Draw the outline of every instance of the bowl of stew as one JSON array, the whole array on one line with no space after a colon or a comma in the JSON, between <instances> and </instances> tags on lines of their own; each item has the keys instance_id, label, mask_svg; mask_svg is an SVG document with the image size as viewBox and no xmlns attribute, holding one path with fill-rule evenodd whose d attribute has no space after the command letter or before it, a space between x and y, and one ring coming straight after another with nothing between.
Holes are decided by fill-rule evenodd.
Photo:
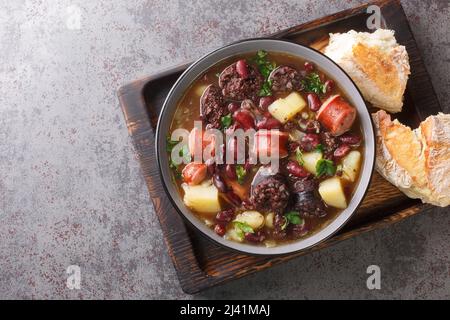
<instances>
[{"instance_id":1,"label":"bowl of stew","mask_svg":"<svg viewBox=\"0 0 450 320\"><path fill-rule=\"evenodd\" d=\"M311 247L333 235L347 222L364 198L373 172L375 156L374 132L371 118L360 92L346 73L330 59L314 49L287 41L270 39L251 39L229 45L207 54L196 61L180 76L168 94L159 117L156 135L156 154L163 185L169 198L178 212L202 234L225 247L251 254L272 255L291 253Z\"/></svg>"}]
</instances>

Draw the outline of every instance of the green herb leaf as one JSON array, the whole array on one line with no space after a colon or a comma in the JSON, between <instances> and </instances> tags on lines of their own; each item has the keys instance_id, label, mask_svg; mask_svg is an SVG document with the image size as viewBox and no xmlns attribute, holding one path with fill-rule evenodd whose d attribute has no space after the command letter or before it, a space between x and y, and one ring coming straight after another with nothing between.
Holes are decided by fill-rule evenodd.
<instances>
[{"instance_id":1,"label":"green herb leaf","mask_svg":"<svg viewBox=\"0 0 450 320\"><path fill-rule=\"evenodd\" d=\"M286 215L284 215L287 221L291 224L297 225L305 223L304 222L304 220L300 217L299 212L293 211L289 212L284 214Z\"/></svg>"},{"instance_id":2,"label":"green herb leaf","mask_svg":"<svg viewBox=\"0 0 450 320\"><path fill-rule=\"evenodd\" d=\"M309 74L302 80L302 84L303 88L306 92L312 92L318 94L318 95L327 93L326 92L326 87L324 83L320 80L320 75L314 72Z\"/></svg>"},{"instance_id":3,"label":"green herb leaf","mask_svg":"<svg viewBox=\"0 0 450 320\"><path fill-rule=\"evenodd\" d=\"M264 82L259 92L258 91L258 96L263 97L271 96L272 94L271 88L272 84L273 83L269 80L268 80Z\"/></svg>"},{"instance_id":4,"label":"green herb leaf","mask_svg":"<svg viewBox=\"0 0 450 320\"><path fill-rule=\"evenodd\" d=\"M259 50L256 55L252 60L257 66L260 72L264 78L265 80L261 89L258 94L258 95L262 97L265 96L269 96L273 95L271 89L272 85L271 81L268 80L270 73L276 68L276 64L267 60L268 53L267 52L263 50Z\"/></svg>"},{"instance_id":5,"label":"green herb leaf","mask_svg":"<svg viewBox=\"0 0 450 320\"><path fill-rule=\"evenodd\" d=\"M324 146L322 144L318 144L314 150L315 152L324 153Z\"/></svg>"},{"instance_id":6,"label":"green herb leaf","mask_svg":"<svg viewBox=\"0 0 450 320\"><path fill-rule=\"evenodd\" d=\"M183 162L185 163L189 163L190 162L192 158L187 144L186 144L180 149L179 154L179 156L183 158Z\"/></svg>"},{"instance_id":7,"label":"green herb leaf","mask_svg":"<svg viewBox=\"0 0 450 320\"><path fill-rule=\"evenodd\" d=\"M166 148L167 152L171 153L173 149L179 142L180 141L172 140L171 140L170 136L167 136L166 141Z\"/></svg>"},{"instance_id":8,"label":"green herb leaf","mask_svg":"<svg viewBox=\"0 0 450 320\"><path fill-rule=\"evenodd\" d=\"M180 179L181 177L181 173L179 170L179 166L173 162L170 155L173 149L179 142L180 141L172 140L171 140L170 136L167 136L166 141L166 149L169 154L169 168L173 170L174 174L174 179Z\"/></svg>"},{"instance_id":9,"label":"green herb leaf","mask_svg":"<svg viewBox=\"0 0 450 320\"><path fill-rule=\"evenodd\" d=\"M299 164L303 166L304 164L303 154L301 150L299 149L301 148L297 148L295 152L296 159Z\"/></svg>"},{"instance_id":10,"label":"green herb leaf","mask_svg":"<svg viewBox=\"0 0 450 320\"><path fill-rule=\"evenodd\" d=\"M245 169L242 165L236 165L236 167L235 169L239 184L243 184L247 173Z\"/></svg>"},{"instance_id":11,"label":"green herb leaf","mask_svg":"<svg viewBox=\"0 0 450 320\"><path fill-rule=\"evenodd\" d=\"M336 172L336 168L334 164L331 160L325 159L321 159L317 162L316 167L317 177L320 177L324 175L331 176L333 176Z\"/></svg>"},{"instance_id":12,"label":"green herb leaf","mask_svg":"<svg viewBox=\"0 0 450 320\"><path fill-rule=\"evenodd\" d=\"M246 223L245 222L237 221L233 221L234 226L243 233L254 233L254 231L252 227Z\"/></svg>"},{"instance_id":13,"label":"green herb leaf","mask_svg":"<svg viewBox=\"0 0 450 320\"><path fill-rule=\"evenodd\" d=\"M179 170L179 166L174 163L173 163L172 159L169 158L169 168L173 170L174 175L174 179L181 179L182 176L180 171Z\"/></svg>"},{"instance_id":14,"label":"green herb leaf","mask_svg":"<svg viewBox=\"0 0 450 320\"><path fill-rule=\"evenodd\" d=\"M259 50L256 55L253 59L253 62L257 65L260 72L266 80L269 77L270 73L273 69L275 69L276 65L274 62L270 62L267 58L268 58L268 54L267 52L263 50Z\"/></svg>"},{"instance_id":15,"label":"green herb leaf","mask_svg":"<svg viewBox=\"0 0 450 320\"><path fill-rule=\"evenodd\" d=\"M228 114L228 115L221 117L221 123L222 129L226 129L230 126L232 122L232 118L231 114Z\"/></svg>"}]
</instances>

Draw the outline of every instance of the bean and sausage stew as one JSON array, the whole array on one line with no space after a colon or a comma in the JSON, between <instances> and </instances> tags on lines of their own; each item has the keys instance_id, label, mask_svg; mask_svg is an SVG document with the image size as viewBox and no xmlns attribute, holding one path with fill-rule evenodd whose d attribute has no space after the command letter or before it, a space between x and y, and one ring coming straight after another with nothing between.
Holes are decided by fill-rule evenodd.
<instances>
[{"instance_id":1,"label":"bean and sausage stew","mask_svg":"<svg viewBox=\"0 0 450 320\"><path fill-rule=\"evenodd\" d=\"M187 207L219 235L229 240L267 246L273 246L304 238L324 228L347 206L358 181L363 152L362 134L356 110L348 101L336 82L321 71L320 67L294 56L273 52L259 51L219 62L194 81L178 104L170 130L171 134L176 128L185 128L189 133L188 143L178 152L186 160L181 164L170 163L174 180ZM251 162L247 151L241 164L215 161L211 158L204 162L194 161L194 149L200 145L203 150L212 144L214 140L204 138L193 123L201 120L204 130L217 129L227 135L238 129L255 130L255 136L277 139L275 156L279 163L279 169L274 171L266 164ZM255 148L257 153L270 148L270 139L260 139ZM169 134L167 141L167 149L170 155L176 143ZM231 144L224 143L218 147L223 151Z\"/></svg>"}]
</instances>

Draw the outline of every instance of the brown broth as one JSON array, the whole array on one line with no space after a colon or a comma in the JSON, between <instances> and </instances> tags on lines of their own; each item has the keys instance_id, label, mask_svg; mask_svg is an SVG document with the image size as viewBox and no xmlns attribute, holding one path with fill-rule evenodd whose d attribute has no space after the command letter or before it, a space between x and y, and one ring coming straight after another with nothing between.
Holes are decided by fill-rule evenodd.
<instances>
[{"instance_id":1,"label":"brown broth","mask_svg":"<svg viewBox=\"0 0 450 320\"><path fill-rule=\"evenodd\" d=\"M218 75L223 69L239 59L245 59L250 62L255 53L232 57L222 61L213 66L202 75L194 81L179 102L172 122L170 128L170 133L177 128L183 128L190 131L193 127L194 121L200 120L200 98L204 90L208 85L213 84L218 85ZM308 237L321 230L331 223L342 210L336 209L331 207L327 207L327 216L323 218L306 218L305 221L309 231L307 235L303 238ZM270 52L268 56L269 61L275 62L277 66L282 65L287 65L295 68L298 70L303 70L305 61L297 57L281 53ZM344 186L345 193L348 201L350 200L359 181L359 176L356 181L352 183L347 182ZM198 218L208 224L214 224L214 218L215 214L202 214L194 212ZM321 96L322 103L328 96L339 94L348 101L345 94L336 82L335 88L329 93L324 97ZM359 114L350 131L350 132L363 137L359 118ZM249 189L251 182L256 171L254 167L253 173L247 176L243 186ZM183 198L182 180L174 177L181 196ZM325 74L316 66L315 71L322 77L326 79L334 79ZM230 204L222 199L221 201L222 209L230 208ZM359 150L363 156L364 154L363 150L364 140L359 147L352 150ZM284 243L299 240L287 238L276 243ZM275 94L274 99L283 98L290 93L284 94ZM307 100L305 92L299 92L307 102ZM180 173L183 166L179 166ZM361 164L365 160L361 158ZM325 179L318 179L320 181Z\"/></svg>"}]
</instances>

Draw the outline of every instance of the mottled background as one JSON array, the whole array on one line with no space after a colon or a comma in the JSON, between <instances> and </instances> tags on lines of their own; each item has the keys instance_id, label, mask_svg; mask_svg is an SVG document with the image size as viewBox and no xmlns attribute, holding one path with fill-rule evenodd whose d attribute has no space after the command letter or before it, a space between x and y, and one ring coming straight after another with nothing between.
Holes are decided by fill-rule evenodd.
<instances>
[{"instance_id":1,"label":"mottled background","mask_svg":"<svg viewBox=\"0 0 450 320\"><path fill-rule=\"evenodd\" d=\"M181 290L165 246L156 216L130 142L116 95L116 89L122 84L191 59L234 40L263 35L359 4L365 1L302 1L294 0L272 1L169 1L165 0L69 1L24 1L0 0L0 298L261 298L450 298L449 252L450 234L450 209L436 209L388 228L370 233L266 271L192 296L185 295ZM423 1L402 1L442 106L449 113L450 61L450 6L447 0ZM380 265L382 272L382 289L377 291L366 290L366 267L371 264ZM72 264L80 265L82 274L81 290L66 289L66 267ZM72 14L78 9L81 14L79 30Z\"/></svg>"}]
</instances>

